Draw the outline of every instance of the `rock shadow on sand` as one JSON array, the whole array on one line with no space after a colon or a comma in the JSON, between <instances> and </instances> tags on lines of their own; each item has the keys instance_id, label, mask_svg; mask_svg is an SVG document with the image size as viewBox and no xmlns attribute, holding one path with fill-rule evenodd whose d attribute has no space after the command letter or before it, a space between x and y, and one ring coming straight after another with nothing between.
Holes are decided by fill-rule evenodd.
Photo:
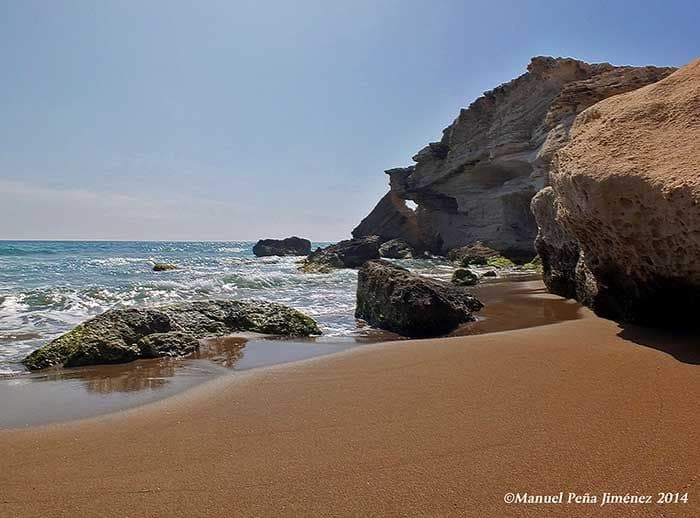
<instances>
[{"instance_id":1,"label":"rock shadow on sand","mask_svg":"<svg viewBox=\"0 0 700 518\"><path fill-rule=\"evenodd\" d=\"M631 324L619 323L620 331L617 335L621 338L642 346L652 348L670 355L681 362L694 365L700 365L700 332L681 329L672 331L668 330L643 327Z\"/></svg>"}]
</instances>

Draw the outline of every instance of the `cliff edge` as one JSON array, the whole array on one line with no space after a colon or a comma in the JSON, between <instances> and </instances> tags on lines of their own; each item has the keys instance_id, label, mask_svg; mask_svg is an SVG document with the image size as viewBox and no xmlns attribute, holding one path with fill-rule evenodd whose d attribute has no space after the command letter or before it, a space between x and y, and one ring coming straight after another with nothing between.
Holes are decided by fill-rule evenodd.
<instances>
[{"instance_id":1,"label":"cliff edge","mask_svg":"<svg viewBox=\"0 0 700 518\"><path fill-rule=\"evenodd\" d=\"M607 63L591 64L568 58L534 57L523 75L486 93L461 112L455 121L444 130L440 141L429 144L414 156L415 166L386 170L390 178L390 191L352 233L354 237L377 235L384 240L401 238L415 246L442 255L451 249L480 241L517 261L528 261L536 254L533 244L538 229L530 205L533 196L548 184L549 169L553 154L568 141L570 128L577 114L605 98L633 90L660 80L673 72L673 68L643 67L618 67ZM407 199L416 203L415 211L406 206Z\"/></svg>"},{"instance_id":2,"label":"cliff edge","mask_svg":"<svg viewBox=\"0 0 700 518\"><path fill-rule=\"evenodd\" d=\"M700 135L700 60L696 60L655 84L604 100L581 113L573 125L570 142L556 153L551 168L551 186L532 202L540 229L538 243L545 269L545 279L551 291L580 299L603 316L650 325L674 321L695 322L688 318L700 302Z\"/></svg>"}]
</instances>

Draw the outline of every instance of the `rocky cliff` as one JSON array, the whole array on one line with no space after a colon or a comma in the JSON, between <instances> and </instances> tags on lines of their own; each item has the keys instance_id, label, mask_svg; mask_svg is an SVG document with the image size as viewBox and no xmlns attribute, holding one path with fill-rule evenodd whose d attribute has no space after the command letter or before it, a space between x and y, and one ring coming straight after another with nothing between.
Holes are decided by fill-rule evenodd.
<instances>
[{"instance_id":1,"label":"rocky cliff","mask_svg":"<svg viewBox=\"0 0 700 518\"><path fill-rule=\"evenodd\" d=\"M540 228L537 244L544 262L546 281L551 291L578 298L604 316L647 324L670 322L696 322L691 317L700 301L700 137L700 59L656 83L600 102L580 114L573 125L570 142L555 154L550 172L551 186L532 201Z\"/></svg>"},{"instance_id":2,"label":"rocky cliff","mask_svg":"<svg viewBox=\"0 0 700 518\"><path fill-rule=\"evenodd\" d=\"M456 120L444 130L441 141L429 144L414 156L415 166L387 170L390 180L390 191L352 233L356 237L377 235L384 239L401 238L418 247L443 255L450 249L480 241L515 260L530 260L535 253L533 243L538 229L530 208L532 197L548 183L549 166L554 152L567 142L570 128L576 115L600 100L655 82L671 73L674 69L651 67L618 67L608 64L589 64L569 58L536 57L532 59L525 74L486 93L461 112ZM406 207L406 199L417 203L415 211Z\"/></svg>"}]
</instances>

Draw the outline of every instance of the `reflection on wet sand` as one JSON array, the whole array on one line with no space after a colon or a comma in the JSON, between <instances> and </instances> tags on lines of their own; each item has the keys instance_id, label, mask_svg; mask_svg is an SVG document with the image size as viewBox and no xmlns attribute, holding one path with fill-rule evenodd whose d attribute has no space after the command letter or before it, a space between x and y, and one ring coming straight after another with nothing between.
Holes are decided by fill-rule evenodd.
<instances>
[{"instance_id":1,"label":"reflection on wet sand","mask_svg":"<svg viewBox=\"0 0 700 518\"><path fill-rule=\"evenodd\" d=\"M477 315L477 321L464 325L451 335L459 336L490 333L546 325L580 318L581 305L575 301L563 299L548 293L540 280L530 280L521 282L503 281L496 281L482 284L471 289L474 295L485 303L485 307Z\"/></svg>"},{"instance_id":2,"label":"reflection on wet sand","mask_svg":"<svg viewBox=\"0 0 700 518\"><path fill-rule=\"evenodd\" d=\"M141 360L123 364L90 366L68 369L51 369L27 377L33 381L66 381L70 380L83 381L86 391L104 394L115 392L131 392L143 390L157 390L170 382L170 378L182 373L195 362L188 360L207 360L228 368L233 368L235 364L243 355L242 351L248 340L242 337L233 336L229 337L203 340L199 351L186 358L166 358ZM219 369L213 369L214 375Z\"/></svg>"},{"instance_id":3,"label":"reflection on wet sand","mask_svg":"<svg viewBox=\"0 0 700 518\"><path fill-rule=\"evenodd\" d=\"M167 361L146 360L129 364L91 366L74 369L58 369L50 371L35 377L35 381L55 381L78 380L84 382L85 388L90 392L105 394L113 392L130 392L148 389L156 389L168 383L167 378L174 376L176 372L175 360Z\"/></svg>"},{"instance_id":4,"label":"reflection on wet sand","mask_svg":"<svg viewBox=\"0 0 700 518\"><path fill-rule=\"evenodd\" d=\"M213 338L202 340L199 351L195 352L192 358L209 360L228 368L233 368L236 362L243 357L243 350L249 340L241 336L229 336L231 337Z\"/></svg>"}]
</instances>

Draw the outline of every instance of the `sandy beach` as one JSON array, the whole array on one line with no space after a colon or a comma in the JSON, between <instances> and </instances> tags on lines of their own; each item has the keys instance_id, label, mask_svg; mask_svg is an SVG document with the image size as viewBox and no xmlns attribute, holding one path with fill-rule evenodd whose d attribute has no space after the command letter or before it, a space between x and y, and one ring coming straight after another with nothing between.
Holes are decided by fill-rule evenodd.
<instances>
[{"instance_id":1,"label":"sandy beach","mask_svg":"<svg viewBox=\"0 0 700 518\"><path fill-rule=\"evenodd\" d=\"M0 516L38 516L480 516L697 516L700 512L697 433L700 407L694 394L700 389L699 357L694 341L616 324L584 311L584 318L546 326L467 337L377 344L307 361L222 377L166 400L108 416L29 429L0 431ZM572 492L599 496L599 504L504 504L508 492L547 495ZM688 504L599 505L603 493L657 496L657 492L688 492Z\"/></svg>"}]
</instances>

